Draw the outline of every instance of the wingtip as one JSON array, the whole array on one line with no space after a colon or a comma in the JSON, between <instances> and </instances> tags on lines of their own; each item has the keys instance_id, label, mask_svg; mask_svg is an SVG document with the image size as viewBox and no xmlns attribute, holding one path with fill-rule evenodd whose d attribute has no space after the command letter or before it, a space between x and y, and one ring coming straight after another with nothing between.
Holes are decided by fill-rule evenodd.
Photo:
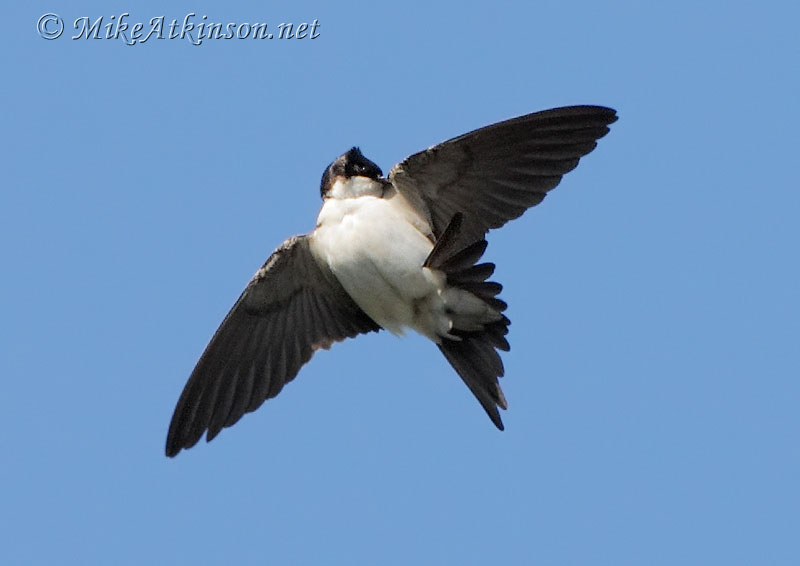
<instances>
[{"instance_id":1,"label":"wingtip","mask_svg":"<svg viewBox=\"0 0 800 566\"><path fill-rule=\"evenodd\" d=\"M585 108L591 110L593 114L597 117L602 119L606 126L610 125L617 121L619 117L616 110L614 108L603 106L586 106Z\"/></svg>"},{"instance_id":2,"label":"wingtip","mask_svg":"<svg viewBox=\"0 0 800 566\"><path fill-rule=\"evenodd\" d=\"M615 122L619 119L619 116L616 110L612 108L606 107L600 107L607 111L608 120L607 124L611 124Z\"/></svg>"},{"instance_id":3,"label":"wingtip","mask_svg":"<svg viewBox=\"0 0 800 566\"><path fill-rule=\"evenodd\" d=\"M596 109L604 116L606 120L606 124L609 125L617 121L619 117L617 112L614 108L602 106L597 106Z\"/></svg>"},{"instance_id":4,"label":"wingtip","mask_svg":"<svg viewBox=\"0 0 800 566\"><path fill-rule=\"evenodd\" d=\"M180 448L176 449L173 437L172 422L169 430L165 445L165 453L166 457L171 458L175 456L179 452Z\"/></svg>"},{"instance_id":5,"label":"wingtip","mask_svg":"<svg viewBox=\"0 0 800 566\"><path fill-rule=\"evenodd\" d=\"M196 445L202 437L202 432L199 437L192 437L174 438L171 434L168 438L165 448L165 453L167 457L172 458L178 455L182 450L186 450ZM213 437L210 438L206 435L206 441L209 442Z\"/></svg>"},{"instance_id":6,"label":"wingtip","mask_svg":"<svg viewBox=\"0 0 800 566\"><path fill-rule=\"evenodd\" d=\"M176 456L185 446L179 437L179 433L180 427L178 426L177 419L178 412L176 408L176 411L173 415L168 432L165 447L165 453L167 457L172 458Z\"/></svg>"},{"instance_id":7,"label":"wingtip","mask_svg":"<svg viewBox=\"0 0 800 566\"><path fill-rule=\"evenodd\" d=\"M619 117L616 109L610 107L599 105L578 105L576 106L568 106L556 108L549 110L542 111L541 114L556 114L567 113L577 116L581 115L586 116L591 116L597 118L601 118L607 126L617 121Z\"/></svg>"},{"instance_id":8,"label":"wingtip","mask_svg":"<svg viewBox=\"0 0 800 566\"><path fill-rule=\"evenodd\" d=\"M174 427L171 427L168 434L165 449L165 455L170 458L173 458L179 454L182 450L187 449L194 445L194 443L190 444L186 442L186 437L182 438Z\"/></svg>"}]
</instances>

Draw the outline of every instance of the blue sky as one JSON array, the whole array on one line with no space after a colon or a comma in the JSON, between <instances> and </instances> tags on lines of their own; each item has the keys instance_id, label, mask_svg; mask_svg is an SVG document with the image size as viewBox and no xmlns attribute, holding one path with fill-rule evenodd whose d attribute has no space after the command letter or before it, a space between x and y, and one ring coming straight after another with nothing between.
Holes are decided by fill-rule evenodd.
<instances>
[{"instance_id":1,"label":"blue sky","mask_svg":"<svg viewBox=\"0 0 800 566\"><path fill-rule=\"evenodd\" d=\"M4 564L653 564L796 564L800 562L799 339L797 134L800 130L797 7L791 3L691 3L492 3L483 9L456 2L366 6L324 3L172 3L34 2L7 8L2 38L0 238L3 261L0 338L0 561ZM512 323L503 387L510 404L499 433L434 346L417 336L368 335L320 353L281 394L214 440L167 460L162 451L173 406L199 354L252 273L286 236L311 230L320 205L317 183L326 164L354 144L385 169L412 152L491 122L555 106L586 103L613 106L621 115L611 132L541 205L489 237L487 258L495 263ZM126 47L121 40L70 40L72 20L124 13L131 22L196 13L220 22L320 22L320 38L296 41L214 40L195 46L175 38ZM62 37L48 42L35 32L39 16L58 13L69 26Z\"/></svg>"}]
</instances>

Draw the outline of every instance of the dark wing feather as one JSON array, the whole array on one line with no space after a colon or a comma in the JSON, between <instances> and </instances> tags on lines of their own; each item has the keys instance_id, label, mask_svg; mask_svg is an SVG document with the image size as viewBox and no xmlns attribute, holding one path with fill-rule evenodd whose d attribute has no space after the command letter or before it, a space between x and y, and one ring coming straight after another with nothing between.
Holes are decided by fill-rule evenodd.
<instances>
[{"instance_id":1,"label":"dark wing feather","mask_svg":"<svg viewBox=\"0 0 800 566\"><path fill-rule=\"evenodd\" d=\"M439 237L456 213L464 213L461 231L461 242L466 245L483 238L486 232L520 216L526 209L540 203L548 192L559 183L563 175L576 167L580 158L594 149L597 141L609 131L608 126L617 119L615 110L596 106L573 106L537 112L488 126L447 141L409 157L391 170L389 177L394 186L424 213L429 210L435 235Z\"/></svg>"},{"instance_id":2,"label":"dark wing feather","mask_svg":"<svg viewBox=\"0 0 800 566\"><path fill-rule=\"evenodd\" d=\"M306 235L289 238L278 248L252 279L215 334L194 369L177 404L170 426L166 446L166 454L173 457L182 449L192 447L207 430L207 440L213 439L222 428L233 425L246 413L256 410L265 399L273 397L292 379L317 350L349 337L381 329L352 300L327 268L319 266L312 256Z\"/></svg>"}]
</instances>

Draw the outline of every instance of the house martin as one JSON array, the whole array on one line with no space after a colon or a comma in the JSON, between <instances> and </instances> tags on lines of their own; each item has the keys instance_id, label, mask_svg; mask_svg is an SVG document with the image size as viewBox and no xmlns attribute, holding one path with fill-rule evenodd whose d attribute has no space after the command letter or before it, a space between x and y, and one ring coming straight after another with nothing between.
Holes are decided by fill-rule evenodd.
<instances>
[{"instance_id":1,"label":"house martin","mask_svg":"<svg viewBox=\"0 0 800 566\"><path fill-rule=\"evenodd\" d=\"M614 109L596 106L572 106L532 113L475 130L408 157L383 176L381 169L354 147L332 162L323 174L320 187L322 203L314 231L285 240L255 274L203 352L178 401L168 432L166 454L171 457L196 444L205 432L208 441L281 391L316 351L348 338L384 329L398 335L411 328L434 342L479 402L498 429L504 429L498 408L508 408L498 380L505 373L498 350L508 351L506 303L498 298L502 285L489 280L495 264L478 262L487 246L486 233L518 217L537 204L589 153L617 118Z\"/></svg>"}]
</instances>

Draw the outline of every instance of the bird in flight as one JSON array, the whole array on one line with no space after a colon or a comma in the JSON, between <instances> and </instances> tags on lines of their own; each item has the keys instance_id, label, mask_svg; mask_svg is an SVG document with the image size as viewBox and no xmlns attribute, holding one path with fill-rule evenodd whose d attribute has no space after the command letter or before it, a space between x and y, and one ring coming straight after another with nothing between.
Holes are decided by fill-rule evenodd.
<instances>
[{"instance_id":1,"label":"bird in flight","mask_svg":"<svg viewBox=\"0 0 800 566\"><path fill-rule=\"evenodd\" d=\"M485 233L518 217L537 204L588 154L617 118L614 109L596 106L572 106L532 113L475 130L408 157L383 176L381 169L354 147L331 163L322 176L320 190L323 203L314 231L285 240L255 274L206 347L178 400L168 432L166 454L171 457L196 444L205 432L208 441L281 391L316 351L348 338L384 329L399 335L409 327L434 342L500 430L504 429L498 408L508 408L498 380L505 372L498 350L508 351L506 303L498 298L502 285L488 280L494 270L493 263L478 263L487 245Z\"/></svg>"}]
</instances>

